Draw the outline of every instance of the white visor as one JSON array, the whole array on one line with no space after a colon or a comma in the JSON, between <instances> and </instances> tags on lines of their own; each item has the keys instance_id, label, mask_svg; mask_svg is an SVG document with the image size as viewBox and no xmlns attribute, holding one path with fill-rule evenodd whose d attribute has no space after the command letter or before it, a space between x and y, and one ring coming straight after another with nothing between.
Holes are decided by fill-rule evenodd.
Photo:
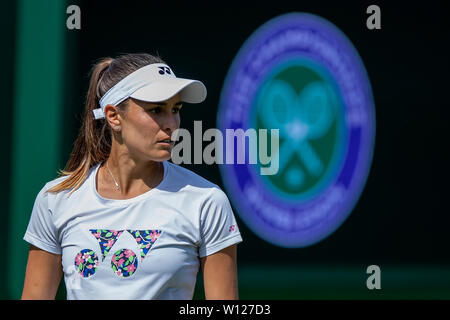
<instances>
[{"instance_id":1,"label":"white visor","mask_svg":"<svg viewBox=\"0 0 450 320\"><path fill-rule=\"evenodd\" d=\"M180 98L182 102L193 103L199 103L204 101L207 93L205 85L201 82L196 80L177 78L171 69L165 64L157 63L148 65L137 70L130 74L119 82L104 94L99 103L101 108L95 109L93 111L95 119L105 118L104 109L108 103L115 106L130 97L147 102L161 102L169 99L180 92Z\"/></svg>"}]
</instances>

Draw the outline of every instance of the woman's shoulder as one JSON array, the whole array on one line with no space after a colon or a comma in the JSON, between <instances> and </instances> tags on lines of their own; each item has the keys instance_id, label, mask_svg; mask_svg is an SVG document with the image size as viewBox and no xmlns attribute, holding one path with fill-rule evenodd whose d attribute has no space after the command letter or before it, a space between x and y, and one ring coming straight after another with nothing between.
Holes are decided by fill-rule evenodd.
<instances>
[{"instance_id":1,"label":"woman's shoulder","mask_svg":"<svg viewBox=\"0 0 450 320\"><path fill-rule=\"evenodd\" d=\"M79 193L83 193L87 190L86 185L87 181L91 178L92 173L95 168L94 164L89 170L86 176L80 186L76 190L72 190L75 188L74 186L59 190L60 191L49 191L53 188L64 182L66 180L70 178L70 175L63 175L46 182L42 188L40 192L50 195L48 196L55 199L55 201L58 199L63 199L70 198L71 194Z\"/></svg>"},{"instance_id":2,"label":"woman's shoulder","mask_svg":"<svg viewBox=\"0 0 450 320\"><path fill-rule=\"evenodd\" d=\"M167 162L169 167L169 171L168 175L169 185L173 186L177 186L179 188L187 188L191 190L196 189L200 190L204 192L204 189L209 189L213 192L217 190L221 190L219 186L216 184L201 176L193 171L179 165L175 164L171 162Z\"/></svg>"},{"instance_id":3,"label":"woman's shoulder","mask_svg":"<svg viewBox=\"0 0 450 320\"><path fill-rule=\"evenodd\" d=\"M191 184L202 186L208 186L212 187L217 185L201 176L193 171L181 166L168 161L167 162L169 169L169 173L171 177L169 177L173 180L175 179L180 182L185 182Z\"/></svg>"},{"instance_id":4,"label":"woman's shoulder","mask_svg":"<svg viewBox=\"0 0 450 320\"><path fill-rule=\"evenodd\" d=\"M172 190L177 192L181 191L188 192L190 196L198 197L207 203L209 202L219 204L227 204L229 200L226 194L219 186L196 173L186 168L168 161L169 167L169 172L170 176L168 184Z\"/></svg>"},{"instance_id":5,"label":"woman's shoulder","mask_svg":"<svg viewBox=\"0 0 450 320\"><path fill-rule=\"evenodd\" d=\"M67 180L68 176L61 176L45 182L44 182L39 193L42 193L46 195L51 193L47 191L54 187L60 183L62 183L66 178Z\"/></svg>"},{"instance_id":6,"label":"woman's shoulder","mask_svg":"<svg viewBox=\"0 0 450 320\"><path fill-rule=\"evenodd\" d=\"M64 191L58 192L60 193L49 192L50 189L63 181L66 177L62 176L46 182L42 182L40 189L35 198L34 203L34 207L39 208L45 208L45 210L49 209L52 213L53 205L55 203L55 199L59 194L64 193Z\"/></svg>"},{"instance_id":7,"label":"woman's shoulder","mask_svg":"<svg viewBox=\"0 0 450 320\"><path fill-rule=\"evenodd\" d=\"M53 179L53 180L48 181L45 185L49 188L51 188L55 186L60 183L69 178L69 175L65 175Z\"/></svg>"}]
</instances>

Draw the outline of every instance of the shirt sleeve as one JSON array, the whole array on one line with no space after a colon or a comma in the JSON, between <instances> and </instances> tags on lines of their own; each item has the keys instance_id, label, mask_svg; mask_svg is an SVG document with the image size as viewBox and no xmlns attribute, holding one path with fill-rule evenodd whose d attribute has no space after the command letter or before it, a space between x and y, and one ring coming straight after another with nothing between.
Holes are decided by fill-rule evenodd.
<instances>
[{"instance_id":1,"label":"shirt sleeve","mask_svg":"<svg viewBox=\"0 0 450 320\"><path fill-rule=\"evenodd\" d=\"M27 229L23 238L25 241L43 250L56 254L61 254L61 247L58 240L57 229L54 224L52 212L49 210L48 199L49 194L45 192L47 189L47 183L40 191L37 196L34 203L31 215Z\"/></svg>"},{"instance_id":2,"label":"shirt sleeve","mask_svg":"<svg viewBox=\"0 0 450 320\"><path fill-rule=\"evenodd\" d=\"M219 251L231 245L239 243L243 241L237 225L235 217L228 199L225 193L220 188L215 187L203 204L201 211L200 225L201 231L201 243L199 249L199 257L201 258Z\"/></svg>"}]
</instances>

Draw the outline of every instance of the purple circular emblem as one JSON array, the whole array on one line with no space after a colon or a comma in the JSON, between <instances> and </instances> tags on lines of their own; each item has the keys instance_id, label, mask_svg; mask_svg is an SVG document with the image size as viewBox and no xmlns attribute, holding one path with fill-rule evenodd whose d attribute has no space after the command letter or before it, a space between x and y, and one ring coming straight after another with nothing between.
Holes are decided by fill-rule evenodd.
<instances>
[{"instance_id":1,"label":"purple circular emblem","mask_svg":"<svg viewBox=\"0 0 450 320\"><path fill-rule=\"evenodd\" d=\"M282 247L302 247L311 245L327 237L341 225L352 211L362 192L370 169L375 139L375 109L370 83L362 61L353 45L338 28L323 18L308 13L290 13L272 19L255 31L243 45L231 65L222 90L217 118L218 127L224 135L230 130L256 133L258 139L248 142L249 150L253 142L254 150L258 149L258 162L250 163L250 151L244 150L246 162L227 162L219 166L225 188L238 214L251 230L266 241ZM233 145L229 146L228 141L223 156L228 160L242 149Z\"/></svg>"}]
</instances>

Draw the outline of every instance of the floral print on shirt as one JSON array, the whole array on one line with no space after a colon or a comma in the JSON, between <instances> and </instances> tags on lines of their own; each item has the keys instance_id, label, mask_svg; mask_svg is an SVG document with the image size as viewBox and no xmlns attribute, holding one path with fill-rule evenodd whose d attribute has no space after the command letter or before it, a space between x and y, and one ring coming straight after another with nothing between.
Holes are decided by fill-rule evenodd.
<instances>
[{"instance_id":1,"label":"floral print on shirt","mask_svg":"<svg viewBox=\"0 0 450 320\"><path fill-rule=\"evenodd\" d=\"M115 252L111 261L111 265L113 270L116 275L123 277L128 277L134 274L135 270L137 269L138 261L136 255L132 250L128 249L122 249Z\"/></svg>"},{"instance_id":2,"label":"floral print on shirt","mask_svg":"<svg viewBox=\"0 0 450 320\"><path fill-rule=\"evenodd\" d=\"M90 249L82 249L75 257L75 267L77 271L82 277L86 278L93 275L95 273L99 263L98 258L94 251Z\"/></svg>"},{"instance_id":3,"label":"floral print on shirt","mask_svg":"<svg viewBox=\"0 0 450 320\"><path fill-rule=\"evenodd\" d=\"M94 236L98 241L99 243L102 255L102 260L103 262L106 256L121 234L122 234L123 230L116 230L96 229L89 229L89 230Z\"/></svg>"},{"instance_id":4,"label":"floral print on shirt","mask_svg":"<svg viewBox=\"0 0 450 320\"><path fill-rule=\"evenodd\" d=\"M141 261L143 260L148 252L156 241L157 241L161 234L161 230L127 230L135 239L138 244L140 248L141 257Z\"/></svg>"},{"instance_id":5,"label":"floral print on shirt","mask_svg":"<svg viewBox=\"0 0 450 320\"><path fill-rule=\"evenodd\" d=\"M111 268L116 275L122 277L128 277L132 275L136 272L138 265L138 258L135 252L130 249L124 248L115 252L111 260ZM94 275L99 265L99 259L93 249L83 249L75 256L75 266L76 270L82 277L87 278ZM121 235L126 230L94 229L89 229L90 233L95 237L99 244L103 262L106 257ZM142 230L127 230L134 238L140 250L141 261L142 262L152 247L161 235L162 231L154 229Z\"/></svg>"}]
</instances>

